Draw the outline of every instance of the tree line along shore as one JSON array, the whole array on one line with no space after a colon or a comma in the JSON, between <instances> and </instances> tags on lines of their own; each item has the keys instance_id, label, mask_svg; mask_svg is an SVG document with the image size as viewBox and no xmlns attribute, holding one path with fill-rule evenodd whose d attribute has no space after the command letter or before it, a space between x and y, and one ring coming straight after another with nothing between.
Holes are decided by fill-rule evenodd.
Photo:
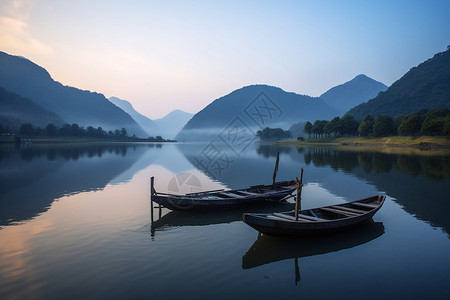
<instances>
[{"instance_id":1,"label":"tree line along shore","mask_svg":"<svg viewBox=\"0 0 450 300\"><path fill-rule=\"evenodd\" d=\"M288 140L293 136L289 131L285 131L279 128L266 128L262 131L257 132L261 140L277 140L281 143L322 143L376 145L408 146L427 147L450 147L450 111L446 109L436 109L434 110L423 110L414 114L393 117L384 115L378 115L375 119L368 114L360 123L348 113L341 118L337 116L331 120L316 120L314 123L306 122L303 128L303 133L308 135L308 139L302 136L298 136L295 140Z\"/></svg>"},{"instance_id":2,"label":"tree line along shore","mask_svg":"<svg viewBox=\"0 0 450 300\"><path fill-rule=\"evenodd\" d=\"M133 136L129 136L125 128L106 131L99 127L96 128L92 126L84 127L77 124L66 124L61 127L58 127L51 123L44 128L33 125L29 123L25 123L15 130L7 127L3 127L0 123L0 143L19 143L36 142L40 143L51 142L174 142L174 140L169 140L165 139L160 136L144 138L139 138L134 135Z\"/></svg>"}]
</instances>

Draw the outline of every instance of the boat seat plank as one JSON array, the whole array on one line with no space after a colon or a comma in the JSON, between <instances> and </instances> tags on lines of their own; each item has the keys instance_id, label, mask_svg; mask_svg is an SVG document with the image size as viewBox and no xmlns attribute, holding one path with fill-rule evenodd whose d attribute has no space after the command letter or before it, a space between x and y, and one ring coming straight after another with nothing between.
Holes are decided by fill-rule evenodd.
<instances>
[{"instance_id":1,"label":"boat seat plank","mask_svg":"<svg viewBox=\"0 0 450 300\"><path fill-rule=\"evenodd\" d=\"M367 208L371 208L372 209L378 207L378 205L369 204L365 203L353 202L355 203L350 203L353 205Z\"/></svg>"},{"instance_id":2,"label":"boat seat plank","mask_svg":"<svg viewBox=\"0 0 450 300\"><path fill-rule=\"evenodd\" d=\"M353 212L359 214L363 214L368 212L369 211L360 210L346 207L342 206L331 206L332 208L346 211Z\"/></svg>"},{"instance_id":3,"label":"boat seat plank","mask_svg":"<svg viewBox=\"0 0 450 300\"><path fill-rule=\"evenodd\" d=\"M266 218L274 220L281 221L295 222L295 220L285 219L287 218L278 217L273 215L269 215L267 216L266 217Z\"/></svg>"},{"instance_id":4,"label":"boat seat plank","mask_svg":"<svg viewBox=\"0 0 450 300\"><path fill-rule=\"evenodd\" d=\"M261 195L258 193L256 193L244 191L240 191L238 192L244 194L252 196L254 195L255 196Z\"/></svg>"},{"instance_id":5,"label":"boat seat plank","mask_svg":"<svg viewBox=\"0 0 450 300\"><path fill-rule=\"evenodd\" d=\"M294 216L286 215L288 214L278 213L273 213L273 215L278 217L287 219L294 220L295 222L295 218Z\"/></svg>"},{"instance_id":6,"label":"boat seat plank","mask_svg":"<svg viewBox=\"0 0 450 300\"><path fill-rule=\"evenodd\" d=\"M234 198L245 198L245 197L240 195L228 192L222 192L220 193L219 194L219 195L223 195Z\"/></svg>"},{"instance_id":7,"label":"boat seat plank","mask_svg":"<svg viewBox=\"0 0 450 300\"><path fill-rule=\"evenodd\" d=\"M331 208L327 207L323 207L319 209L324 210L326 211L335 213L348 216L358 216L359 214L351 212L344 211Z\"/></svg>"},{"instance_id":8,"label":"boat seat plank","mask_svg":"<svg viewBox=\"0 0 450 300\"><path fill-rule=\"evenodd\" d=\"M300 217L314 221L326 221L325 219L317 217L318 216L310 216L303 214L299 214L299 218Z\"/></svg>"},{"instance_id":9,"label":"boat seat plank","mask_svg":"<svg viewBox=\"0 0 450 300\"><path fill-rule=\"evenodd\" d=\"M296 221L294 216L287 215L282 213L273 213L272 215L276 217L293 221ZM299 221L303 221L312 222L317 220L312 220L307 218L301 217L304 215L299 215Z\"/></svg>"}]
</instances>

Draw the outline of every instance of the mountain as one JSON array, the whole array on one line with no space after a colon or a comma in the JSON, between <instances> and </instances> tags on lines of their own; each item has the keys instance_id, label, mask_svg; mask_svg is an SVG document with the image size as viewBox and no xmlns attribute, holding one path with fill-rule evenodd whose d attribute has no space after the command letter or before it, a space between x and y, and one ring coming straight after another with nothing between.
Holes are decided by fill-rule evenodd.
<instances>
[{"instance_id":1,"label":"mountain","mask_svg":"<svg viewBox=\"0 0 450 300\"><path fill-rule=\"evenodd\" d=\"M7 126L11 128L19 128L21 124L30 123L40 127L45 128L50 122L57 126L61 126L65 123L58 115L43 108L31 100L10 92L0 87L0 124L5 127Z\"/></svg>"},{"instance_id":2,"label":"mountain","mask_svg":"<svg viewBox=\"0 0 450 300\"><path fill-rule=\"evenodd\" d=\"M232 131L237 132L244 130L253 134L258 130L268 127L281 127L288 128L294 123L304 120L329 119L338 114L337 111L327 104L321 99L285 91L280 88L266 85L252 85L238 89L227 95L215 100L198 113L194 115L190 121L186 124L177 136L176 139L180 141L195 140L209 140L220 135L224 138L229 138Z\"/></svg>"},{"instance_id":3,"label":"mountain","mask_svg":"<svg viewBox=\"0 0 450 300\"><path fill-rule=\"evenodd\" d=\"M374 117L381 114L391 116L412 114L424 109L450 109L450 48L447 51L436 54L433 58L429 59L408 71L405 75L391 85L386 91L381 93L376 97L366 103L360 104L348 112L357 119L361 120L367 115L371 115Z\"/></svg>"},{"instance_id":4,"label":"mountain","mask_svg":"<svg viewBox=\"0 0 450 300\"><path fill-rule=\"evenodd\" d=\"M102 94L82 90L72 87L64 86L60 83L53 80L50 75L45 69L26 59L17 56L13 56L0 51L0 85L6 89L21 96L32 100L47 110L55 113L68 123L76 123L82 126L87 126L91 125L95 127L101 126L105 130L112 130L126 128L129 135L135 134L139 137L147 137L146 133L129 115L106 99Z\"/></svg>"},{"instance_id":5,"label":"mountain","mask_svg":"<svg viewBox=\"0 0 450 300\"><path fill-rule=\"evenodd\" d=\"M194 114L189 113L179 110L174 110L168 114L164 118L153 120L160 130L160 135L166 138L171 139L175 139L176 136L180 131L192 117Z\"/></svg>"},{"instance_id":6,"label":"mountain","mask_svg":"<svg viewBox=\"0 0 450 300\"><path fill-rule=\"evenodd\" d=\"M158 127L152 120L136 111L133 107L131 103L125 100L115 97L110 97L109 99L112 103L120 108L132 117L146 132L148 136L152 136L154 137L158 135L160 135ZM168 138L165 135L164 138Z\"/></svg>"},{"instance_id":7,"label":"mountain","mask_svg":"<svg viewBox=\"0 0 450 300\"><path fill-rule=\"evenodd\" d=\"M345 83L332 88L320 96L321 99L334 108L339 111L341 115L342 115L350 109L377 96L379 92L386 91L387 86L362 74L360 74L351 80Z\"/></svg>"},{"instance_id":8,"label":"mountain","mask_svg":"<svg viewBox=\"0 0 450 300\"><path fill-rule=\"evenodd\" d=\"M154 137L159 135L166 139L174 139L177 134L183 127L191 118L194 115L180 110L175 110L170 113L164 117L160 119L152 120L136 111L133 107L131 103L125 100L115 97L110 97L109 100L114 104L123 110L127 113L146 131L148 135Z\"/></svg>"}]
</instances>

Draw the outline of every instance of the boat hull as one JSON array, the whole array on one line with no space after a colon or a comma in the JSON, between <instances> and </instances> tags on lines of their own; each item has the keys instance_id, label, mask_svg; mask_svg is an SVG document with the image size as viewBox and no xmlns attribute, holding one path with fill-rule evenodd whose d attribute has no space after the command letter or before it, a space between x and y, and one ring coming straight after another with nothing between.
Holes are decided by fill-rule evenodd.
<instances>
[{"instance_id":1,"label":"boat hull","mask_svg":"<svg viewBox=\"0 0 450 300\"><path fill-rule=\"evenodd\" d=\"M381 207L384 201L384 197L382 197L379 205L363 214L356 216L348 216L332 220L312 221L300 221L290 220L272 219L268 218L269 214L261 214L243 213L243 221L248 225L260 232L264 234L275 236L295 236L310 235L325 234L336 231L345 230L358 225L359 224L366 221L371 220L374 215ZM299 212L302 213L308 212L309 210ZM314 210L318 210L322 208L312 209Z\"/></svg>"},{"instance_id":2,"label":"boat hull","mask_svg":"<svg viewBox=\"0 0 450 300\"><path fill-rule=\"evenodd\" d=\"M252 193L244 196L223 198L218 196L222 196L225 194L231 194L242 193L242 191L249 193L251 191L255 192L259 189L270 189L271 185L264 185L253 187L247 189L208 193L202 193L190 195L175 195L159 194L156 192L152 192L152 201L174 211L197 211L214 210L233 209L233 208L249 206L266 202L278 202L283 200L292 194L296 189L293 184L293 182L282 182L280 183L276 183L274 190L257 194L258 193Z\"/></svg>"}]
</instances>

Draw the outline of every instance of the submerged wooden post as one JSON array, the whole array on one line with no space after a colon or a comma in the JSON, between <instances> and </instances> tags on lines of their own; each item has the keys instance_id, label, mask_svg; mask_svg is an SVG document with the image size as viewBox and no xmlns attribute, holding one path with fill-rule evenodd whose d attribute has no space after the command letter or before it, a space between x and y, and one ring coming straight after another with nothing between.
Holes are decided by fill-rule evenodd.
<instances>
[{"instance_id":1,"label":"submerged wooden post","mask_svg":"<svg viewBox=\"0 0 450 300\"><path fill-rule=\"evenodd\" d=\"M151 222L153 223L154 220L153 215L153 199L154 183L154 177L152 176L150 180L150 200L151 216Z\"/></svg>"},{"instance_id":2,"label":"submerged wooden post","mask_svg":"<svg viewBox=\"0 0 450 300\"><path fill-rule=\"evenodd\" d=\"M277 152L276 162L273 175L273 184L271 185L274 185L275 184L276 176L278 170L279 160L279 152Z\"/></svg>"},{"instance_id":3,"label":"submerged wooden post","mask_svg":"<svg viewBox=\"0 0 450 300\"><path fill-rule=\"evenodd\" d=\"M296 286L297 284L300 280L300 274L298 262L298 258L296 256L295 261L295 282Z\"/></svg>"},{"instance_id":4,"label":"submerged wooden post","mask_svg":"<svg viewBox=\"0 0 450 300\"><path fill-rule=\"evenodd\" d=\"M299 212L301 209L301 198L302 186L303 168L301 168L300 182L297 178L297 189L296 198L295 215L295 220L298 221L298 216Z\"/></svg>"}]
</instances>

